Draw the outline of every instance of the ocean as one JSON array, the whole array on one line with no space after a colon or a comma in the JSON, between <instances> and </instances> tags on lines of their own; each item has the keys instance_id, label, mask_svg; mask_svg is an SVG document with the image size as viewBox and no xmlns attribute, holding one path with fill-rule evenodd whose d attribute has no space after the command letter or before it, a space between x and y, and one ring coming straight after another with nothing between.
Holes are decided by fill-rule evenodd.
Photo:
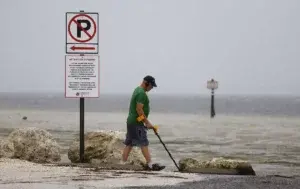
<instances>
[{"instance_id":1,"label":"ocean","mask_svg":"<svg viewBox=\"0 0 300 189\"><path fill-rule=\"evenodd\" d=\"M292 96L257 96L215 95L215 106L216 114L215 118L210 118L210 95L157 95L149 93L151 104L150 120L155 124L159 125L159 133L162 139L177 162L183 157L193 157L205 160L215 157L228 157L248 160L253 166L257 174L300 175L300 117L300 97ZM18 93L0 93L0 139L5 138L14 128L36 127L48 130L63 148L62 153L62 161L68 162L67 154L68 148L75 137L79 137L79 99L65 99L63 94L40 94ZM126 126L126 119L130 95L110 95L106 94L96 99L85 99L85 131L108 130L116 130L125 132ZM168 170L175 170L176 168L158 139L153 133L149 131L150 149L154 160L166 165ZM28 120L22 120L22 116L27 116Z\"/></svg>"}]
</instances>

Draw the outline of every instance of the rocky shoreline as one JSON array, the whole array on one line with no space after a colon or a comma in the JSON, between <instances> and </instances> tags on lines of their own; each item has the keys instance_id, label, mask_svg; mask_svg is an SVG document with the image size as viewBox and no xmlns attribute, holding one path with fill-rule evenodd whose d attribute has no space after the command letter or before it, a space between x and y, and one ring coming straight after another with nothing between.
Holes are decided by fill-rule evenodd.
<instances>
[{"instance_id":1,"label":"rocky shoreline","mask_svg":"<svg viewBox=\"0 0 300 189\"><path fill-rule=\"evenodd\" d=\"M25 160L36 163L55 163L59 164L61 160L61 148L53 138L51 134L45 130L32 127L24 128L16 129L10 133L6 139L0 143L0 157ZM130 155L127 163L124 166L121 161L122 153L124 145L122 135L119 131L94 131L85 134L85 145L84 162L100 169L116 169L139 170L143 170L143 166L146 162L141 152L137 147L133 149ZM255 175L252 165L246 161L237 159L227 159L220 157L214 158L210 160L204 160L187 157L180 160L179 163L180 172L192 173L219 174L248 175ZM79 158L79 142L78 138L75 138L68 151L68 158L72 163L72 165L80 163Z\"/></svg>"}]
</instances>

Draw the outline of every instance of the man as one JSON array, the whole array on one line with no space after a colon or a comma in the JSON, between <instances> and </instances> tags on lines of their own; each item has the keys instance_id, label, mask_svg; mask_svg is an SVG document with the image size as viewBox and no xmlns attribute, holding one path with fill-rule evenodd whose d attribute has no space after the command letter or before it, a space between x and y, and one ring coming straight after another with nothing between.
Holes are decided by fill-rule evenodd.
<instances>
[{"instance_id":1,"label":"man","mask_svg":"<svg viewBox=\"0 0 300 189\"><path fill-rule=\"evenodd\" d=\"M155 80L152 76L148 75L149 76L144 77L143 81L140 86L136 87L132 95L129 108L129 113L127 119L127 131L126 138L124 142L126 146L123 151L123 162L126 162L131 151L133 146L140 146L142 153L146 160L147 164L145 165L145 169L160 170L164 169L165 167L158 164L152 164L151 159L150 153L148 147L149 143L147 135L147 129L153 129L156 133L158 128L152 125L148 119L149 114L150 112L149 99L146 92L149 92L153 87L157 87Z\"/></svg>"}]
</instances>

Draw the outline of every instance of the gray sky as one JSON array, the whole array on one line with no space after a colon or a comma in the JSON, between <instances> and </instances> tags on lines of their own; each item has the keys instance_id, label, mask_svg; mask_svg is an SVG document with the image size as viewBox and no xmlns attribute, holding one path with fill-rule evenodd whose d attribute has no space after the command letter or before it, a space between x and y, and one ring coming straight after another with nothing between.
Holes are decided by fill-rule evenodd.
<instances>
[{"instance_id":1,"label":"gray sky","mask_svg":"<svg viewBox=\"0 0 300 189\"><path fill-rule=\"evenodd\" d=\"M1 62L0 67L1 91L29 91L33 92L46 91L64 92L65 36L65 12L84 10L99 13L100 83L100 93L130 93L134 87L140 83L144 75L149 74L154 76L159 87L153 93L209 93L206 84L207 80L214 78L219 81L218 94L260 94L271 93L300 94L300 0L294 0L213 0L108 0L104 1L96 0L0 0L0 15L2 19L0 57Z\"/></svg>"}]
</instances>

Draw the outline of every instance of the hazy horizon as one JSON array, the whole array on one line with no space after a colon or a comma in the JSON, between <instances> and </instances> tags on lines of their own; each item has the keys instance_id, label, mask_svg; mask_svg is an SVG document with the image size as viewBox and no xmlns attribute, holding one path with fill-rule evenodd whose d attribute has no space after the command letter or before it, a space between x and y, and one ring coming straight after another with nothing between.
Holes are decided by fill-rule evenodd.
<instances>
[{"instance_id":1,"label":"hazy horizon","mask_svg":"<svg viewBox=\"0 0 300 189\"><path fill-rule=\"evenodd\" d=\"M270 94L264 93L254 93L250 94L236 93L237 94L231 93L222 93L220 94L217 92L214 93L215 98L224 97L295 97L299 97L300 99L300 94L284 94L268 93ZM149 96L152 97L162 97L166 96L175 97L196 97L211 98L211 93L210 91L206 93L164 93L150 92ZM64 92L50 91L46 91L30 92L27 91L23 92L0 92L0 97L7 96L8 94L13 95L18 95L16 96L23 95L28 96L32 95L43 96L60 96L64 97ZM126 93L119 93L121 92L116 93L110 92L112 93L101 93L100 91L100 95L99 98L103 97L114 96L119 96L123 97L125 96L129 96L133 93L128 92Z\"/></svg>"}]
</instances>

